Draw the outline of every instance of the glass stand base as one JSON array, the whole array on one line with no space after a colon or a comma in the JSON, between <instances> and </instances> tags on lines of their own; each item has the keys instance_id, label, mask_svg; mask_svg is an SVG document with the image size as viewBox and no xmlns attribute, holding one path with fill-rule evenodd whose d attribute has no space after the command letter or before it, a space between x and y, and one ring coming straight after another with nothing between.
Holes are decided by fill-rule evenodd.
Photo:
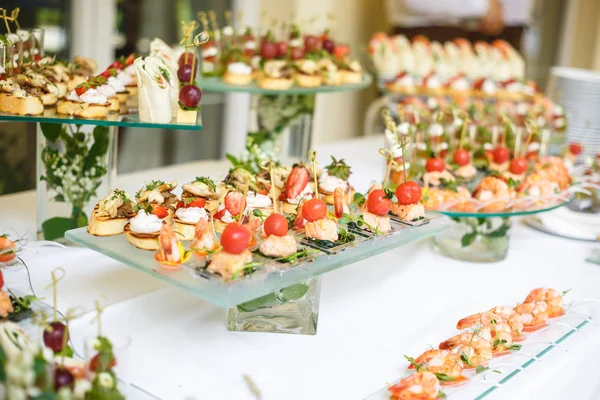
<instances>
[{"instance_id":1,"label":"glass stand base","mask_svg":"<svg viewBox=\"0 0 600 400\"><path fill-rule=\"evenodd\" d=\"M262 332L297 334L315 335L317 331L320 291L321 277L316 277L307 281L290 286L265 296L238 305L228 310L227 328L231 331Z\"/></svg>"},{"instance_id":2,"label":"glass stand base","mask_svg":"<svg viewBox=\"0 0 600 400\"><path fill-rule=\"evenodd\" d=\"M434 251L451 258L464 261L483 263L488 263L501 261L506 258L508 251L509 244L511 223L509 218L494 217L486 218L464 217L462 218L452 218L453 222L448 230L432 238L431 241Z\"/></svg>"}]
</instances>

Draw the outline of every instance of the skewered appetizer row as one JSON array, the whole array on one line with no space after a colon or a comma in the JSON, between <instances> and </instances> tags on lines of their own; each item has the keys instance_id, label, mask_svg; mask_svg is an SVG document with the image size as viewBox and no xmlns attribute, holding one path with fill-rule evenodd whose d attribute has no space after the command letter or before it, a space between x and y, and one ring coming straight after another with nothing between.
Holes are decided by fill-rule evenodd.
<instances>
[{"instance_id":1,"label":"skewered appetizer row","mask_svg":"<svg viewBox=\"0 0 600 400\"><path fill-rule=\"evenodd\" d=\"M423 182L425 189L423 201L427 209L475 212L494 212L512 209L521 210L533 209L562 202L568 199L571 179L568 169L562 158L545 156L548 145L549 135L542 135L541 142L533 152L530 146L533 138L541 136L532 123L528 123L528 133L525 138L520 131L515 136L512 152L504 140L513 128L508 120L500 133L498 128L491 142L480 143L477 139L478 129L467 117L454 114L453 130L439 123L440 118L415 124L404 122L398 126L386 119L388 126L386 136L391 145L393 158L390 162L392 183L398 185L408 178ZM465 141L466 131L470 131L469 139Z\"/></svg>"},{"instance_id":2,"label":"skewered appetizer row","mask_svg":"<svg viewBox=\"0 0 600 400\"><path fill-rule=\"evenodd\" d=\"M350 168L344 161L335 159L323 169L319 168L314 157L312 167L299 163L289 168L272 162L262 171L255 173L243 165L234 166L222 182L216 182L205 176L183 185L180 197L174 193L178 182L153 181L144 185L132 198L123 191L116 189L98 203L89 220L88 233L98 236L124 235L127 241L139 249L156 251L155 258L164 268L178 268L191 257L190 250L208 258L207 271L217 274L227 280L252 272L252 250L255 246L260 257L281 260L307 253L308 248L324 249L326 253L355 240L355 234L365 238L392 232L394 223L413 224L424 222L425 212L421 201L421 187L414 182L407 182L396 189L395 193L383 190L382 184L374 184L365 195L357 194L349 182Z\"/></svg>"},{"instance_id":3,"label":"skewered appetizer row","mask_svg":"<svg viewBox=\"0 0 600 400\"><path fill-rule=\"evenodd\" d=\"M522 303L514 307L498 306L486 311L468 316L458 321L456 327L460 333L440 343L437 349L429 349L416 358L404 356L410 363L407 369L416 371L388 388L392 400L409 400L413 399L432 400L443 398L442 388L468 383L469 379L466 375L468 370L474 370L478 374L488 369L488 363L492 358L519 351L521 347L519 343L526 339L526 334L546 327L549 319L560 317L564 314L563 299L564 294L549 288L538 288L531 291Z\"/></svg>"},{"instance_id":4,"label":"skewered appetizer row","mask_svg":"<svg viewBox=\"0 0 600 400\"><path fill-rule=\"evenodd\" d=\"M301 87L318 87L322 85L331 85L356 84L362 81L362 67L358 61L350 55L352 49L347 45L335 43L331 36L330 31L326 30L319 35L303 34L297 24L290 24L289 34L284 28L277 37L275 29L269 29L263 34L260 30L254 31L249 27L237 33L228 22L221 30L218 26L214 13L212 19L211 40L202 45L202 72L204 76L221 76L224 82L234 85L248 85L254 81L262 88L276 90L288 89L295 84ZM205 29L209 29L208 22L201 12L200 18Z\"/></svg>"},{"instance_id":5,"label":"skewered appetizer row","mask_svg":"<svg viewBox=\"0 0 600 400\"><path fill-rule=\"evenodd\" d=\"M521 55L505 41L498 40L491 44L483 42L472 43L465 39L459 38L444 43L430 42L425 36L417 36L410 42L403 34L390 37L380 32L373 35L369 43L369 53L380 78L386 82L385 87L392 92L406 95L423 94L432 95L471 96L517 100L534 97L540 92L534 82L524 80L524 61Z\"/></svg>"}]
</instances>

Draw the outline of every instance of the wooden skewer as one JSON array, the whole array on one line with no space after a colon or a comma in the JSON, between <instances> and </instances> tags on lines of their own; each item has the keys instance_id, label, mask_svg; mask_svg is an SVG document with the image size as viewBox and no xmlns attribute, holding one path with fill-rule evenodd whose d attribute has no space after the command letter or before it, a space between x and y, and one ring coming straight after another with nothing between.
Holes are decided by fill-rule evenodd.
<instances>
[{"instance_id":1,"label":"wooden skewer","mask_svg":"<svg viewBox=\"0 0 600 400\"><path fill-rule=\"evenodd\" d=\"M316 162L317 156L317 152L314 150L310 150L308 153L308 157L309 159L312 163L314 180L315 190L315 198L319 199L318 181L317 176L316 166L317 160Z\"/></svg>"}]
</instances>

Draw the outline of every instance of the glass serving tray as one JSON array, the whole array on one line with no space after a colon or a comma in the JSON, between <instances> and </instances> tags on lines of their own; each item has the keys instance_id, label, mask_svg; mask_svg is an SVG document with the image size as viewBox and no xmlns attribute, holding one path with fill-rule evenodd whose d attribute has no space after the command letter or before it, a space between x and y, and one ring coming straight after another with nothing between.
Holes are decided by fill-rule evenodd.
<instances>
[{"instance_id":1,"label":"glass serving tray","mask_svg":"<svg viewBox=\"0 0 600 400\"><path fill-rule=\"evenodd\" d=\"M590 331L599 327L597 315L600 305L600 301L588 300L569 307L564 316L548 320L548 326L535 332L525 333L526 337L525 341L518 343L522 346L520 351L514 351L509 354L492 358L486 370L477 374L475 370L464 370L462 374L470 379L464 385L454 386L440 386L442 392L450 399L469 399L481 400L498 391L505 398L521 398L515 393L519 387L506 385L510 380L523 372L529 372L527 368L540 362L543 356L556 348L565 350L561 344L572 336L577 337L582 336L582 332L595 333ZM374 393L366 397L365 400L391 400L387 385ZM391 383L392 385L413 372L406 372L397 380ZM583 312L579 312L580 306L590 307ZM595 314L594 319L588 314Z\"/></svg>"},{"instance_id":2,"label":"glass serving tray","mask_svg":"<svg viewBox=\"0 0 600 400\"><path fill-rule=\"evenodd\" d=\"M179 270L168 270L160 266L153 257L156 252L140 250L128 243L123 235L104 237L98 237L88 234L85 227L68 231L65 236L71 241L101 253L125 264L185 290L218 306L229 308L319 275L389 250L439 234L448 227L449 221L437 213L427 211L426 216L430 221L426 224L414 227L407 225L389 234L371 239L356 235L356 239L352 244L343 246L338 253L327 254L316 250L312 255L292 266L279 269L274 268L272 263L266 262L254 273L228 282L213 276L202 268L205 264L205 259L195 255ZM255 257L254 261L260 262L261 258Z\"/></svg>"},{"instance_id":3,"label":"glass serving tray","mask_svg":"<svg viewBox=\"0 0 600 400\"><path fill-rule=\"evenodd\" d=\"M322 93L328 93L348 91L352 91L362 89L368 86L372 83L372 76L368 74L363 74L363 79L361 83L355 84L349 84L333 86L324 85L314 88L307 88L294 85L289 89L283 90L276 90L264 89L260 87L254 82L248 85L231 85L224 82L221 78L217 77L200 78L197 81L198 86L203 90L217 92L241 92L257 94L272 95L297 95L301 94L308 95Z\"/></svg>"},{"instance_id":4,"label":"glass serving tray","mask_svg":"<svg viewBox=\"0 0 600 400\"><path fill-rule=\"evenodd\" d=\"M42 115L34 116L24 116L0 112L0 121L29 122L66 124L127 127L146 128L192 130L202 130L201 111L198 112L198 119L196 124L186 123L177 123L175 119L170 123L158 123L144 122L140 121L137 113L121 115L116 113L109 113L105 119L85 119L63 114L57 114L55 109L47 107Z\"/></svg>"},{"instance_id":5,"label":"glass serving tray","mask_svg":"<svg viewBox=\"0 0 600 400\"><path fill-rule=\"evenodd\" d=\"M568 204L572 201L570 199L567 201L555 203L537 208L524 210L509 210L497 212L466 212L442 210L435 210L438 212L453 218L472 217L482 218L501 217L510 217L531 215L539 213L551 211Z\"/></svg>"}]
</instances>

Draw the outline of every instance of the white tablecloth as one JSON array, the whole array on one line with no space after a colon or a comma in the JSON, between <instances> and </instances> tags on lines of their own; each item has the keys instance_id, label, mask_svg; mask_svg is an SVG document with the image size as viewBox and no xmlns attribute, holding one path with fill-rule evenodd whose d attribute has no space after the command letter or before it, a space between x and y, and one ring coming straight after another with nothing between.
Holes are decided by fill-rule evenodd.
<instances>
[{"instance_id":1,"label":"white tablecloth","mask_svg":"<svg viewBox=\"0 0 600 400\"><path fill-rule=\"evenodd\" d=\"M50 292L44 289L52 269L59 266L68 272L61 284L59 306L61 310L80 304L90 311L94 301L105 294L112 305L107 308L104 319L105 332L125 331L133 338L127 379L163 399L254 399L243 376L248 375L260 390L264 399L361 399L397 377L405 367L404 354L416 355L453 333L453 326L460 317L501 304L513 304L522 300L530 289L541 286L572 290L566 299L600 298L600 267L583 261L596 244L566 240L544 234L515 223L508 258L501 263L475 264L452 260L433 253L426 242L405 246L332 272L323 277L318 335L310 336L228 332L225 325L226 311L194 296L86 249L46 249L38 254L27 253L23 256L30 266L34 286L38 294L50 300ZM569 351L553 351L539 364L528 368L529 372L508 383L506 391L498 391L493 398L528 399L598 399L600 328L589 326L599 334L571 337L564 344ZM383 164L376 151L383 139L376 137L329 145L319 150L325 164L330 153L344 157L353 168L352 180L358 190L364 190L372 179L381 179ZM119 177L119 186L134 193L144 179L176 179L183 183L198 175L222 176L228 167L222 162L188 164ZM0 231L12 228L33 238L35 233L35 193L24 193L0 197ZM93 331L85 317L72 323L72 338L80 351L82 338Z\"/></svg>"}]
</instances>

